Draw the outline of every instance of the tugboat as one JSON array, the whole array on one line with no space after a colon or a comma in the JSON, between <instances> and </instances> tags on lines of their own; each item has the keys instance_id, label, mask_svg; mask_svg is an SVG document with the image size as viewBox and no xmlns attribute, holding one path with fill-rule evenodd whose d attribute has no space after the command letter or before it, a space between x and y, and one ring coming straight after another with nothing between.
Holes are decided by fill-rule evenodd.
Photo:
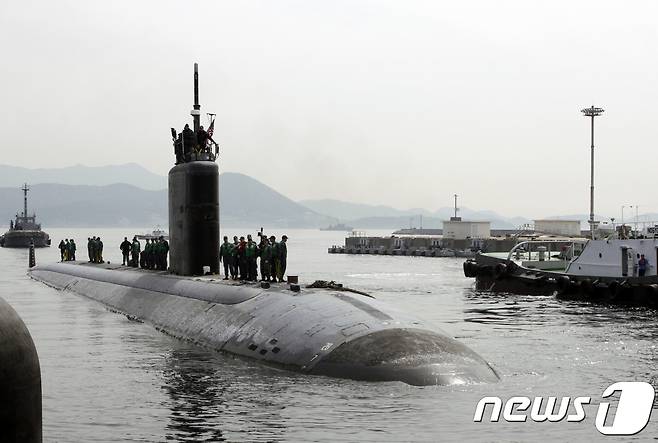
<instances>
[{"instance_id":1,"label":"tugboat","mask_svg":"<svg viewBox=\"0 0 658 443\"><path fill-rule=\"evenodd\" d=\"M530 295L555 295L559 298L613 304L658 308L658 275L656 267L658 260L658 239L648 228L646 233L632 233L629 226L618 226L617 233L602 239L566 239L536 240L520 242L507 253L478 254L474 259L467 260L463 265L465 277L475 277L477 290Z\"/></svg>"},{"instance_id":2,"label":"tugboat","mask_svg":"<svg viewBox=\"0 0 658 443\"><path fill-rule=\"evenodd\" d=\"M24 211L20 214L16 214L15 221L10 221L10 229L4 235L0 237L0 247L28 248L32 243L35 247L48 247L52 244L48 234L41 230L41 225L36 222L36 214L28 215L27 202L27 194L30 189L26 183L21 189L24 194Z\"/></svg>"}]
</instances>

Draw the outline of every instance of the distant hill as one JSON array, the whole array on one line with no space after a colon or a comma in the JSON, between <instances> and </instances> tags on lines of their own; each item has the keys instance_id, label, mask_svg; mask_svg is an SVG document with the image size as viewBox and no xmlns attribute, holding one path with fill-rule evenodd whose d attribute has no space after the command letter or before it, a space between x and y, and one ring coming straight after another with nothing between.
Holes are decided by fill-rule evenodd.
<instances>
[{"instance_id":1,"label":"distant hill","mask_svg":"<svg viewBox=\"0 0 658 443\"><path fill-rule=\"evenodd\" d=\"M31 186L28 203L28 213L36 211L38 220L44 228L58 226L153 226L166 223L167 218L167 190L154 191L144 190L131 185L121 184L102 186L88 186L57 184L37 184ZM3 187L0 191L0 220L3 225L8 224L10 219L23 207L22 192L16 187L9 188Z\"/></svg>"},{"instance_id":2,"label":"distant hill","mask_svg":"<svg viewBox=\"0 0 658 443\"><path fill-rule=\"evenodd\" d=\"M118 184L99 186L56 184L32 184L29 196L29 212L36 210L39 219L45 228L49 226L167 226L167 190L144 190L132 185ZM265 185L245 175L236 173L221 173L220 178L220 218L222 226L285 227L318 227L330 223L331 219L315 212L289 199ZM22 208L22 195L18 186L0 188L0 224L8 224L13 215Z\"/></svg>"},{"instance_id":3,"label":"distant hill","mask_svg":"<svg viewBox=\"0 0 658 443\"><path fill-rule=\"evenodd\" d=\"M384 205L371 205L347 202L331 199L320 199L318 200L302 200L299 203L317 212L333 217L338 220L352 220L361 218L380 217L395 217L416 216L420 214L430 216L431 212L425 209L416 209L402 210Z\"/></svg>"},{"instance_id":4,"label":"distant hill","mask_svg":"<svg viewBox=\"0 0 658 443\"><path fill-rule=\"evenodd\" d=\"M30 195L30 207L36 209L43 226L136 226L167 225L167 178L153 173L137 164L91 167L80 165L64 168L46 169L31 169L0 165L0 224L5 225L22 206L22 195L18 188L24 182L30 183L33 190ZM396 229L422 226L426 228L442 228L442 222L454 214L454 208L446 207L433 211L421 208L399 209L386 205L373 205L354 203L331 199L306 200L295 202L266 185L243 174L226 172L220 175L220 200L221 222L223 226L284 227L322 227L341 222L359 229ZM493 229L514 229L532 221L522 217L508 217L489 210L473 210L462 206L458 215L465 220L489 220ZM587 228L587 214L546 217L583 220L583 227ZM640 220L657 220L656 214L640 214ZM625 222L634 222L634 214L627 212ZM608 220L607 216L597 216L597 220Z\"/></svg>"},{"instance_id":5,"label":"distant hill","mask_svg":"<svg viewBox=\"0 0 658 443\"><path fill-rule=\"evenodd\" d=\"M319 227L331 222L330 218L320 214L288 198L264 184L246 175L229 172L220 174L220 207L222 224L228 226L242 226L249 224L258 227L262 226L285 227Z\"/></svg>"},{"instance_id":6,"label":"distant hill","mask_svg":"<svg viewBox=\"0 0 658 443\"><path fill-rule=\"evenodd\" d=\"M147 190L161 190L167 188L167 178L151 172L139 165L134 163L94 167L79 165L62 168L51 168L33 169L4 165L0 165L0 187L16 187L25 182L32 184L47 183L52 183L74 185L84 185L101 186L121 183L128 184Z\"/></svg>"},{"instance_id":7,"label":"distant hill","mask_svg":"<svg viewBox=\"0 0 658 443\"><path fill-rule=\"evenodd\" d=\"M454 215L454 208L444 207L432 212L425 209L414 208L410 209L399 209L384 205L374 205L360 204L328 199L320 200L304 200L299 202L303 205L337 220L358 228L379 229L394 229L414 227L420 227L422 214L422 226L426 228L442 228L442 220L447 220ZM460 207L459 216L466 220L485 220L490 221L493 229L513 229L531 221L522 217L506 217L491 211L478 211Z\"/></svg>"}]
</instances>

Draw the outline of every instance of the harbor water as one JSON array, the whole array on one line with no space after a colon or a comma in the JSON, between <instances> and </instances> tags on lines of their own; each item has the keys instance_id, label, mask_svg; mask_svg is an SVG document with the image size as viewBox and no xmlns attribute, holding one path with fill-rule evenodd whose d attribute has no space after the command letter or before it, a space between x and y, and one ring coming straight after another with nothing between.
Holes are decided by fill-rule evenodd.
<instances>
[{"instance_id":1,"label":"harbor water","mask_svg":"<svg viewBox=\"0 0 658 443\"><path fill-rule=\"evenodd\" d=\"M371 294L439 326L488 360L502 377L497 384L416 387L397 382L369 383L291 373L195 346L164 335L152 327L109 311L102 304L71 293L58 291L30 279L26 274L28 249L0 249L0 293L22 317L32 334L42 364L44 441L70 442L139 441L302 441L593 441L603 439L593 423L604 388L617 381L647 381L658 387L658 318L654 310L626 309L558 301L554 297L508 296L474 291L474 280L463 277L463 259L329 254L326 247L342 243L346 233L314 230L273 230L266 234L288 235L288 270L306 284L318 279L336 281ZM490 422L488 414L480 424L473 421L476 403L484 396L512 397L591 396L592 404L585 406L586 418L580 422ZM119 245L123 239L146 229L77 228L73 229L48 229L54 247L37 250L37 264L60 260L57 245L62 238L75 238L78 258L86 260L86 238L98 234L104 242L104 258L112 262L121 262ZM645 440L658 437L657 412L642 433L624 439ZM248 230L228 229L221 235L247 235Z\"/></svg>"}]
</instances>

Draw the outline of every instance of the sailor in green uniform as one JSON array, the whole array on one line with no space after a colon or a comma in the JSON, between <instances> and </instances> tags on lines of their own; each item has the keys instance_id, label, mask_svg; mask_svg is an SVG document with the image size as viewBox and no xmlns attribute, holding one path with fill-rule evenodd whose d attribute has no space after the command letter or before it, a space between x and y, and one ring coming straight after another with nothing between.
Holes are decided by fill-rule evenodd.
<instances>
[{"instance_id":1,"label":"sailor in green uniform","mask_svg":"<svg viewBox=\"0 0 658 443\"><path fill-rule=\"evenodd\" d=\"M232 260L231 275L234 280L237 280L239 276L238 275L238 248L239 244L238 237L234 235L233 240L233 247L231 251L232 256Z\"/></svg>"},{"instance_id":2,"label":"sailor in green uniform","mask_svg":"<svg viewBox=\"0 0 658 443\"><path fill-rule=\"evenodd\" d=\"M275 236L270 236L270 240L272 251L271 268L270 273L274 282L278 281L277 280L277 271L279 264L279 244L276 240Z\"/></svg>"},{"instance_id":3,"label":"sailor in green uniform","mask_svg":"<svg viewBox=\"0 0 658 443\"><path fill-rule=\"evenodd\" d=\"M134 267L138 267L139 266L139 262L141 247L141 245L135 235L134 237L131 246L131 253L132 259L130 265L130 266Z\"/></svg>"},{"instance_id":4,"label":"sailor in green uniform","mask_svg":"<svg viewBox=\"0 0 658 443\"><path fill-rule=\"evenodd\" d=\"M71 238L69 245L69 260L75 261L73 260L77 259L75 257L76 250L77 248L73 238L72 240Z\"/></svg>"},{"instance_id":5,"label":"sailor in green uniform","mask_svg":"<svg viewBox=\"0 0 658 443\"><path fill-rule=\"evenodd\" d=\"M151 243L151 269L156 270L154 269L159 269L161 260L161 247L160 243L158 239L153 239Z\"/></svg>"},{"instance_id":6,"label":"sailor in green uniform","mask_svg":"<svg viewBox=\"0 0 658 443\"><path fill-rule=\"evenodd\" d=\"M250 234L248 236L247 244L245 248L245 255L247 270L247 280L252 281L256 281L257 277L257 253L258 249L256 244L252 238Z\"/></svg>"},{"instance_id":7,"label":"sailor in green uniform","mask_svg":"<svg viewBox=\"0 0 658 443\"><path fill-rule=\"evenodd\" d=\"M233 245L228 242L228 236L223 236L223 242L220 247L220 263L224 262L223 263L225 276L223 280L228 280L232 265L232 251Z\"/></svg>"},{"instance_id":8,"label":"sailor in green uniform","mask_svg":"<svg viewBox=\"0 0 658 443\"><path fill-rule=\"evenodd\" d=\"M96 244L96 236L94 235L91 239L91 261L92 263L96 263L96 251L98 248Z\"/></svg>"},{"instance_id":9,"label":"sailor in green uniform","mask_svg":"<svg viewBox=\"0 0 658 443\"><path fill-rule=\"evenodd\" d=\"M168 267L168 259L169 245L166 239L165 240L163 236L160 236L160 264L161 270L167 271Z\"/></svg>"},{"instance_id":10,"label":"sailor in green uniform","mask_svg":"<svg viewBox=\"0 0 658 443\"><path fill-rule=\"evenodd\" d=\"M158 268L158 264L160 249L160 245L157 243L159 243L157 239L152 239L151 244L150 265L150 269L154 270Z\"/></svg>"},{"instance_id":11,"label":"sailor in green uniform","mask_svg":"<svg viewBox=\"0 0 658 443\"><path fill-rule=\"evenodd\" d=\"M87 244L88 252L89 262L92 262L93 258L93 245L92 238L88 238L88 246Z\"/></svg>"},{"instance_id":12,"label":"sailor in green uniform","mask_svg":"<svg viewBox=\"0 0 658 443\"><path fill-rule=\"evenodd\" d=\"M286 269L287 261L287 241L288 237L285 235L283 235L281 241L278 245L278 261L276 273L277 279L281 282L283 282Z\"/></svg>"},{"instance_id":13,"label":"sailor in green uniform","mask_svg":"<svg viewBox=\"0 0 658 443\"><path fill-rule=\"evenodd\" d=\"M158 239L153 239L151 243L151 269L155 270L159 268L161 249L161 247Z\"/></svg>"},{"instance_id":14,"label":"sailor in green uniform","mask_svg":"<svg viewBox=\"0 0 658 443\"><path fill-rule=\"evenodd\" d=\"M131 248L131 244L127 239L127 237L124 237L124 241L120 244L120 249L122 253L122 265L125 265L124 266L129 264L129 255Z\"/></svg>"},{"instance_id":15,"label":"sailor in green uniform","mask_svg":"<svg viewBox=\"0 0 658 443\"><path fill-rule=\"evenodd\" d=\"M261 272L261 281L270 281L271 273L272 248L266 236L262 236L261 250L260 252L261 260L260 264Z\"/></svg>"},{"instance_id":16,"label":"sailor in green uniform","mask_svg":"<svg viewBox=\"0 0 658 443\"><path fill-rule=\"evenodd\" d=\"M150 269L150 265L151 247L150 239L146 239L144 251L144 268L146 269Z\"/></svg>"},{"instance_id":17,"label":"sailor in green uniform","mask_svg":"<svg viewBox=\"0 0 658 443\"><path fill-rule=\"evenodd\" d=\"M99 263L103 263L103 243L100 237L97 237L96 246L96 262Z\"/></svg>"},{"instance_id":18,"label":"sailor in green uniform","mask_svg":"<svg viewBox=\"0 0 658 443\"><path fill-rule=\"evenodd\" d=\"M66 245L64 241L65 240L61 240L58 246L60 250L61 262L65 261L65 253Z\"/></svg>"}]
</instances>

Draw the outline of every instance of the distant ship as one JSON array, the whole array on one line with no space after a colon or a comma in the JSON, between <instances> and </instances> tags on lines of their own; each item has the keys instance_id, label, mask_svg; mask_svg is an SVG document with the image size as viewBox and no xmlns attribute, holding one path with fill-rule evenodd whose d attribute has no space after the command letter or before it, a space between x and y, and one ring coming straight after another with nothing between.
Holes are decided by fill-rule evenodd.
<instances>
[{"instance_id":1,"label":"distant ship","mask_svg":"<svg viewBox=\"0 0 658 443\"><path fill-rule=\"evenodd\" d=\"M22 188L24 195L24 211L20 214L16 214L15 221L10 221L10 229L4 235L0 237L0 246L5 247L9 247L24 248L29 247L32 242L35 247L47 247L51 245L51 241L48 234L41 230L41 225L36 222L36 214L29 216L27 206L27 194L30 189L26 183Z\"/></svg>"},{"instance_id":2,"label":"distant ship","mask_svg":"<svg viewBox=\"0 0 658 443\"><path fill-rule=\"evenodd\" d=\"M338 223L340 224L331 225L327 227L323 228L320 228L321 231L353 231L354 228L346 225L342 223Z\"/></svg>"},{"instance_id":3,"label":"distant ship","mask_svg":"<svg viewBox=\"0 0 658 443\"><path fill-rule=\"evenodd\" d=\"M153 240L158 239L162 236L165 240L169 240L169 236L167 232L160 227L158 225L151 233L137 234L135 237L142 240L146 239Z\"/></svg>"}]
</instances>

